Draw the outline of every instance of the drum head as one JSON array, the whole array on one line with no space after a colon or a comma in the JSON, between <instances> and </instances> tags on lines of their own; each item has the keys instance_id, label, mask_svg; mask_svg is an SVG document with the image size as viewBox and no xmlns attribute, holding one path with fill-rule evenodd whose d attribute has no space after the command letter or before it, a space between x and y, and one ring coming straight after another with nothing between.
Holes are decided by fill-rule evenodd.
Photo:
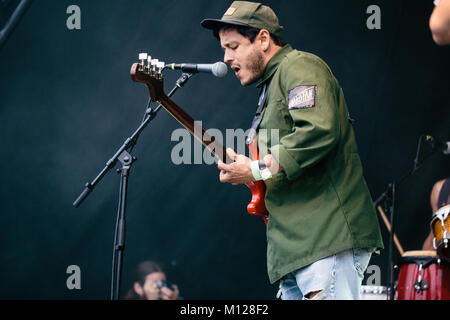
<instances>
[{"instance_id":1,"label":"drum head","mask_svg":"<svg viewBox=\"0 0 450 320\"><path fill-rule=\"evenodd\" d=\"M436 251L432 250L416 250L412 251L407 251L401 256L404 257L425 257L436 258Z\"/></svg>"},{"instance_id":2,"label":"drum head","mask_svg":"<svg viewBox=\"0 0 450 320\"><path fill-rule=\"evenodd\" d=\"M436 251L432 250L417 250L413 251L405 251L401 258L401 263L414 263L418 265L422 264L423 265L425 266L429 264L437 261L437 255Z\"/></svg>"}]
</instances>

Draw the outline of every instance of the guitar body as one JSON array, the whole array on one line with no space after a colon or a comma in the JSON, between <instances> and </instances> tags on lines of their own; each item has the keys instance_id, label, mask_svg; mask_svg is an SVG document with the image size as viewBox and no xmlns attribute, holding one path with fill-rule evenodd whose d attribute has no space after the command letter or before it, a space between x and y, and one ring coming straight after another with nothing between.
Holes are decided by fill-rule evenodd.
<instances>
[{"instance_id":1,"label":"guitar body","mask_svg":"<svg viewBox=\"0 0 450 320\"><path fill-rule=\"evenodd\" d=\"M249 214L256 216L261 216L267 226L268 220L268 216L269 214L266 208L264 199L265 197L266 186L262 180L256 181L250 182L245 185L251 189L252 197L251 202L247 206L247 210ZM259 155L257 143L256 137L248 146L252 160L259 160Z\"/></svg>"}]
</instances>

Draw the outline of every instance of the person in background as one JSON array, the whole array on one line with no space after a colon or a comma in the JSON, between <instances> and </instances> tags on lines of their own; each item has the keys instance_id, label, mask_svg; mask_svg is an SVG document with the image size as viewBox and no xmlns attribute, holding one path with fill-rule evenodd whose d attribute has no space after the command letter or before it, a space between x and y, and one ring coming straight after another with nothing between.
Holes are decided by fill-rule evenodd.
<instances>
[{"instance_id":1,"label":"person in background","mask_svg":"<svg viewBox=\"0 0 450 320\"><path fill-rule=\"evenodd\" d=\"M441 45L446 45L450 44L450 0L434 0L435 7L430 18L429 22L429 26L432 33L432 37L436 44Z\"/></svg>"},{"instance_id":2,"label":"person in background","mask_svg":"<svg viewBox=\"0 0 450 320\"><path fill-rule=\"evenodd\" d=\"M129 291L126 296L126 300L178 300L180 297L177 285L168 283L166 275L161 266L155 262L151 261L144 261L139 264L134 272L132 288Z\"/></svg>"}]
</instances>

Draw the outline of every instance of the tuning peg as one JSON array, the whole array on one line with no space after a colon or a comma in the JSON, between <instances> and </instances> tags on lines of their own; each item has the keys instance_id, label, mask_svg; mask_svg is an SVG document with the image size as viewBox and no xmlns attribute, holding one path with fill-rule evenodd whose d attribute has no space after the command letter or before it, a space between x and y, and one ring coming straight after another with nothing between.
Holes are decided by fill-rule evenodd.
<instances>
[{"instance_id":1,"label":"tuning peg","mask_svg":"<svg viewBox=\"0 0 450 320\"><path fill-rule=\"evenodd\" d=\"M165 62L158 62L157 65L158 71L160 74L165 66Z\"/></svg>"},{"instance_id":2,"label":"tuning peg","mask_svg":"<svg viewBox=\"0 0 450 320\"><path fill-rule=\"evenodd\" d=\"M144 68L144 62L147 58L148 54L147 56L147 53L140 53L139 56L139 60L141 60L141 67Z\"/></svg>"},{"instance_id":3,"label":"tuning peg","mask_svg":"<svg viewBox=\"0 0 450 320\"><path fill-rule=\"evenodd\" d=\"M159 61L158 59L152 59L151 62L152 67L152 71L156 71L156 66Z\"/></svg>"},{"instance_id":4,"label":"tuning peg","mask_svg":"<svg viewBox=\"0 0 450 320\"><path fill-rule=\"evenodd\" d=\"M157 61L156 66L158 70L154 73L157 73L155 74L158 79L162 79L163 75L162 77L162 71L165 65L165 63L163 62L158 62Z\"/></svg>"},{"instance_id":5,"label":"tuning peg","mask_svg":"<svg viewBox=\"0 0 450 320\"><path fill-rule=\"evenodd\" d=\"M151 59L152 61L150 54L147 58L147 64L146 68L149 73L151 72Z\"/></svg>"}]
</instances>

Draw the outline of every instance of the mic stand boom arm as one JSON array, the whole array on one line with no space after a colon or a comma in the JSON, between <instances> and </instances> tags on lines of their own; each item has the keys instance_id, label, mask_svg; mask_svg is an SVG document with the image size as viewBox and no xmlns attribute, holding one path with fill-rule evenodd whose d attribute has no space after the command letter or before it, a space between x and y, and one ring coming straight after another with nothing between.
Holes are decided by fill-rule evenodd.
<instances>
[{"instance_id":1,"label":"mic stand boom arm","mask_svg":"<svg viewBox=\"0 0 450 320\"><path fill-rule=\"evenodd\" d=\"M92 182L86 183L85 188L79 196L73 203L73 207L78 207L84 200L92 191L99 182L106 174L112 167L114 167L123 151L128 150L133 147L136 143L139 136L148 124L156 117L157 113L161 107L159 104L154 110L151 108L147 108L146 112L146 116L140 125L131 137L127 138L123 144L116 152L111 159L107 161L106 165L103 169ZM175 86L168 95L170 97L174 94L176 90L182 87L189 79L193 74L187 73L183 73L177 81Z\"/></svg>"}]
</instances>

